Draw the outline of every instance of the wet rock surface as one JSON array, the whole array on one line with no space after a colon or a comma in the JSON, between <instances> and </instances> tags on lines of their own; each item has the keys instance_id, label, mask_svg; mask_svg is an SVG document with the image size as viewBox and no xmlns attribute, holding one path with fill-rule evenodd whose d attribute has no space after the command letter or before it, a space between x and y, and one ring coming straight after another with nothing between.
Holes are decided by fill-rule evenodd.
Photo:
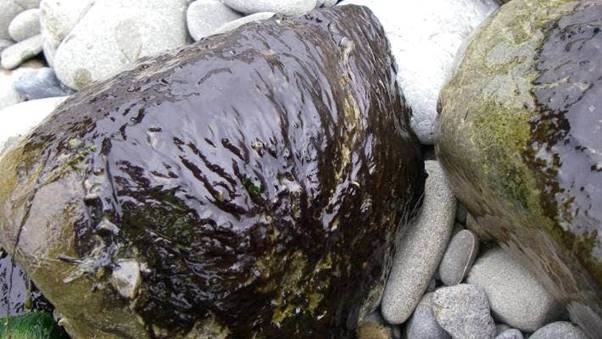
<instances>
[{"instance_id":1,"label":"wet rock surface","mask_svg":"<svg viewBox=\"0 0 602 339\"><path fill-rule=\"evenodd\" d=\"M370 11L353 5L315 12L302 18L285 18L247 25L232 33L211 37L175 53L147 60L132 70L73 95L27 138L3 156L0 162L0 239L31 274L32 279L60 311L62 323L72 336L167 337L186 334L215 337L248 335L310 337L352 337L359 319L377 306L391 261L391 252L399 225L405 225L419 207L425 175L419 147L409 127L409 112L399 94L393 60L382 29Z\"/></svg>"},{"instance_id":2,"label":"wet rock surface","mask_svg":"<svg viewBox=\"0 0 602 339\"><path fill-rule=\"evenodd\" d=\"M602 333L602 204L601 136L602 112L602 60L598 57L602 49L602 4L598 1L561 1L515 0L504 5L473 39L456 74L442 93L440 122L442 138L438 147L438 155L448 174L456 195L466 206L483 230L520 258L554 296L565 303L573 319L593 336Z\"/></svg>"}]
</instances>

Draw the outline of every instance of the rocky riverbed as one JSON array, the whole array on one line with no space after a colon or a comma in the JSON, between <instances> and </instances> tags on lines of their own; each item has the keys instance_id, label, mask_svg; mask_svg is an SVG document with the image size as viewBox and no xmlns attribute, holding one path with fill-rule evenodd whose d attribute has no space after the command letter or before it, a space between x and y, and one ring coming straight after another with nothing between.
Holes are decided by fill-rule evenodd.
<instances>
[{"instance_id":1,"label":"rocky riverbed","mask_svg":"<svg viewBox=\"0 0 602 339\"><path fill-rule=\"evenodd\" d=\"M432 0L421 3L384 0L159 0L137 1L97 0L0 0L0 337L47 338L400 338L600 338L602 323L602 2L598 0Z\"/></svg>"}]
</instances>

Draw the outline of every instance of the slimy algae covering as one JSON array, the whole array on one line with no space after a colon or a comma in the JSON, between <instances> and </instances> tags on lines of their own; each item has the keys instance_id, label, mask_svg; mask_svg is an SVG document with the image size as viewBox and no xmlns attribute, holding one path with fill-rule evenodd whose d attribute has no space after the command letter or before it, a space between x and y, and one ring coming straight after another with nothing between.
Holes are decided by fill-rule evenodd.
<instances>
[{"instance_id":1,"label":"slimy algae covering","mask_svg":"<svg viewBox=\"0 0 602 339\"><path fill-rule=\"evenodd\" d=\"M555 297L566 304L572 319L594 336L602 332L602 58L602 5L601 1L541 0L514 0L505 5L480 28L467 49L463 61L441 95L440 129L441 137L437 152L458 197L475 217L482 230L495 238L534 272Z\"/></svg>"},{"instance_id":2,"label":"slimy algae covering","mask_svg":"<svg viewBox=\"0 0 602 339\"><path fill-rule=\"evenodd\" d=\"M0 234L0 241L8 248L60 314L62 324L74 338L242 338L247 337L352 338L360 318L377 307L390 266L395 237L420 207L425 175L422 156L416 139L409 127L410 113L397 87L394 61L382 28L370 10L356 5L317 10L298 18L278 16L265 22L246 25L230 33L214 36L170 54L145 60L134 69L72 95L45 122L0 161Z\"/></svg>"}]
</instances>

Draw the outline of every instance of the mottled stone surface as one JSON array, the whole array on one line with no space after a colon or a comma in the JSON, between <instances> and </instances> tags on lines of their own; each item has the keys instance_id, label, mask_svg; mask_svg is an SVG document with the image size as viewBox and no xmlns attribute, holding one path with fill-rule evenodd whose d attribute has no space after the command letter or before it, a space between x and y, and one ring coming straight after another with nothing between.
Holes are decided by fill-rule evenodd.
<instances>
[{"instance_id":1,"label":"mottled stone surface","mask_svg":"<svg viewBox=\"0 0 602 339\"><path fill-rule=\"evenodd\" d=\"M470 44L456 74L442 92L440 121L441 139L437 148L439 157L448 174L455 193L475 218L479 228L493 237L528 267L555 297L566 304L573 319L592 335L602 333L602 187L602 60L599 56L602 52L602 5L599 1L551 0L513 0L502 7L478 32Z\"/></svg>"},{"instance_id":2,"label":"mottled stone surface","mask_svg":"<svg viewBox=\"0 0 602 339\"><path fill-rule=\"evenodd\" d=\"M409 320L405 325L405 334L404 338L409 339L451 339L451 336L440 326L435 317L433 310L433 293L427 293L416 307Z\"/></svg>"},{"instance_id":3,"label":"mottled stone surface","mask_svg":"<svg viewBox=\"0 0 602 339\"><path fill-rule=\"evenodd\" d=\"M433 310L438 323L454 338L471 339L491 339L494 337L496 330L494 321L490 314L490 309L486 293L480 287L468 284L460 284L449 287L443 287L434 292L433 297Z\"/></svg>"}]
</instances>

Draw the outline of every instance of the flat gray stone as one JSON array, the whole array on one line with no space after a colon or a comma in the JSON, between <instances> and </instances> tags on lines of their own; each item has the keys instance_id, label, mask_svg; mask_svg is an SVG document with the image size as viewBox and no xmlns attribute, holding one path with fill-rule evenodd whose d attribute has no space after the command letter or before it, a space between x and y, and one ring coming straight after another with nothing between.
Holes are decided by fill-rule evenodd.
<instances>
[{"instance_id":1,"label":"flat gray stone","mask_svg":"<svg viewBox=\"0 0 602 339\"><path fill-rule=\"evenodd\" d=\"M415 309L405 327L405 339L451 339L451 336L438 324L433 311L432 293L427 293L422 299Z\"/></svg>"},{"instance_id":2,"label":"flat gray stone","mask_svg":"<svg viewBox=\"0 0 602 339\"><path fill-rule=\"evenodd\" d=\"M392 324L400 324L407 320L425 292L432 278L438 267L450 237L454 224L456 205L456 201L438 161L425 161L425 167L429 176L426 180L423 204L422 208L417 218L412 224L407 226L405 232L396 247L398 251L395 255L392 268L383 296L381 308L385 320Z\"/></svg>"},{"instance_id":3,"label":"flat gray stone","mask_svg":"<svg viewBox=\"0 0 602 339\"><path fill-rule=\"evenodd\" d=\"M0 39L10 39L10 35L8 29L11 22L18 14L24 10L24 8L13 0L2 0L0 3Z\"/></svg>"},{"instance_id":4,"label":"flat gray stone","mask_svg":"<svg viewBox=\"0 0 602 339\"><path fill-rule=\"evenodd\" d=\"M187 22L188 30L193 40L197 41L214 33L219 28L227 23L241 18L243 16L218 0L198 0L191 3L187 10Z\"/></svg>"},{"instance_id":5,"label":"flat gray stone","mask_svg":"<svg viewBox=\"0 0 602 339\"><path fill-rule=\"evenodd\" d=\"M89 9L94 1L92 0L42 0L40 4L40 18L41 32L43 40L43 48L44 54L49 65L53 65L54 56L59 45Z\"/></svg>"},{"instance_id":6,"label":"flat gray stone","mask_svg":"<svg viewBox=\"0 0 602 339\"><path fill-rule=\"evenodd\" d=\"M583 330L573 324L569 322L561 321L557 321L549 324L539 329L532 334L529 338L530 339L590 339Z\"/></svg>"},{"instance_id":7,"label":"flat gray stone","mask_svg":"<svg viewBox=\"0 0 602 339\"><path fill-rule=\"evenodd\" d=\"M130 68L141 58L158 55L186 44L188 35L185 18L187 5L187 0L149 0L141 1L97 0L58 47L53 61L55 71L61 82L74 89L81 89L96 81L101 81Z\"/></svg>"},{"instance_id":8,"label":"flat gray stone","mask_svg":"<svg viewBox=\"0 0 602 339\"><path fill-rule=\"evenodd\" d=\"M47 67L43 67L23 74L13 81L13 88L18 92L22 99L26 100L43 99L41 98L64 96L72 94L72 92L63 86L57 78L53 69Z\"/></svg>"},{"instance_id":9,"label":"flat gray stone","mask_svg":"<svg viewBox=\"0 0 602 339\"><path fill-rule=\"evenodd\" d=\"M462 229L455 234L450 242L439 266L439 276L441 280L445 285L450 286L458 284L462 281L470 269L477 255L479 242L477 236L469 230Z\"/></svg>"},{"instance_id":10,"label":"flat gray stone","mask_svg":"<svg viewBox=\"0 0 602 339\"><path fill-rule=\"evenodd\" d=\"M218 28L213 34L220 34L228 32L234 30L239 27L246 24L253 22L258 22L270 19L272 17L276 14L275 13L269 12L264 12L260 13L257 13L243 17L241 18L227 23Z\"/></svg>"},{"instance_id":11,"label":"flat gray stone","mask_svg":"<svg viewBox=\"0 0 602 339\"><path fill-rule=\"evenodd\" d=\"M494 321L490 314L489 305L485 291L477 286L466 284L461 284L453 286L441 288L434 292L433 299L433 310L438 323L445 330L454 338L471 339L485 339L494 338L496 330Z\"/></svg>"},{"instance_id":12,"label":"flat gray stone","mask_svg":"<svg viewBox=\"0 0 602 339\"><path fill-rule=\"evenodd\" d=\"M502 249L497 247L487 251L474 264L467 278L468 283L480 286L487 293L493 314L500 321L523 331L532 332L549 322L556 320L562 311L561 305L544 288L531 273Z\"/></svg>"},{"instance_id":13,"label":"flat gray stone","mask_svg":"<svg viewBox=\"0 0 602 339\"><path fill-rule=\"evenodd\" d=\"M317 0L255 0L251 1L247 0L222 0L224 4L239 12L247 14L252 14L262 12L272 12L286 15L297 16L305 14L315 8L317 4Z\"/></svg>"},{"instance_id":14,"label":"flat gray stone","mask_svg":"<svg viewBox=\"0 0 602 339\"><path fill-rule=\"evenodd\" d=\"M434 0L422 1L418 4L414 1L390 0L345 0L337 5L355 4L367 6L376 14L383 26L391 44L391 50L397 61L399 83L404 95L412 109L413 114L411 120L413 129L422 144L433 144L436 140L437 101L441 89L451 75L454 68L456 54L464 42L478 25L500 6L493 0L468 1L464 0Z\"/></svg>"},{"instance_id":15,"label":"flat gray stone","mask_svg":"<svg viewBox=\"0 0 602 339\"><path fill-rule=\"evenodd\" d=\"M17 67L22 63L27 60L41 53L42 51L42 42L41 35L37 35L14 44L4 49L0 55L0 61L3 68L8 69L13 69Z\"/></svg>"},{"instance_id":16,"label":"flat gray stone","mask_svg":"<svg viewBox=\"0 0 602 339\"><path fill-rule=\"evenodd\" d=\"M11 22L8 29L9 30L9 34L14 41L22 41L33 36L40 34L40 22L39 18L40 14L40 10L36 8L24 11L18 14Z\"/></svg>"},{"instance_id":17,"label":"flat gray stone","mask_svg":"<svg viewBox=\"0 0 602 339\"><path fill-rule=\"evenodd\" d=\"M520 330L510 328L496 335L495 339L524 339L523 333L519 331Z\"/></svg>"}]
</instances>

